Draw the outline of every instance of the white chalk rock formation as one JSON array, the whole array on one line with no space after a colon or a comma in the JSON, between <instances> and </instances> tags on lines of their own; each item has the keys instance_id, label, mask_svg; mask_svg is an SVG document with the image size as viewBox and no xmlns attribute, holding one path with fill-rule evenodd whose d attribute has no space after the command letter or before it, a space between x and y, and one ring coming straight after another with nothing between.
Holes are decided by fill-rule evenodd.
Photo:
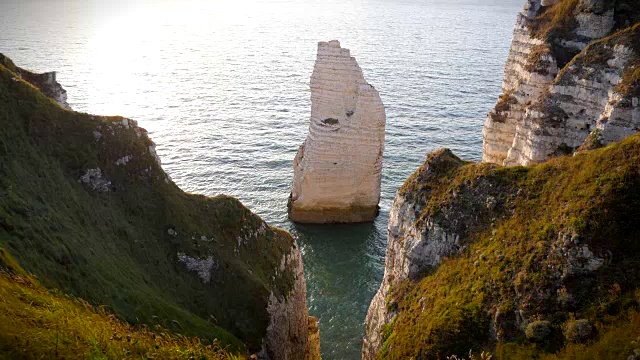
<instances>
[{"instance_id":1,"label":"white chalk rock formation","mask_svg":"<svg viewBox=\"0 0 640 360\"><path fill-rule=\"evenodd\" d=\"M388 234L383 282L372 300L366 318L362 354L364 360L374 359L383 345L382 328L392 322L397 312L389 304L391 288L409 279L415 279L426 270L437 268L445 257L458 253L466 243L467 232L482 222L477 221L478 214L482 213L487 196L479 193L466 199L463 206L458 204L444 208L438 215L433 215L423 218L425 203L422 199L428 199L431 195L431 187L414 186L410 184L427 184L440 178L449 171L464 165L464 161L460 160L449 149L441 149L429 154L424 164L413 176L409 178L397 193L389 213ZM500 192L497 186L486 186L496 192ZM455 219L454 223L449 219Z\"/></svg>"},{"instance_id":2,"label":"white chalk rock formation","mask_svg":"<svg viewBox=\"0 0 640 360\"><path fill-rule=\"evenodd\" d=\"M636 85L631 78L632 71L626 71L639 63L640 55L629 44L635 43L640 36L640 27L634 26L618 31L614 19L616 8L610 3L600 0L580 0L569 14L576 21L556 24L552 18L545 18L545 13L552 13L555 2L535 0L529 0L523 12L519 14L508 59L505 66L503 93L494 109L489 113L483 129L483 161L506 165L524 165L545 161L550 157L576 151L585 141L590 133L597 130L597 137L602 139L604 144L620 140L640 129L640 109L637 105ZM540 31L546 27L563 30L556 35L551 31Z\"/></svg>"},{"instance_id":3,"label":"white chalk rock formation","mask_svg":"<svg viewBox=\"0 0 640 360\"><path fill-rule=\"evenodd\" d=\"M341 48L339 41L319 42L317 57L310 84L312 106L309 133L294 160L294 181L289 203L289 218L295 222L310 223L360 222L372 221L377 215L379 201L386 118L384 107L376 89L367 83L360 68L348 49Z\"/></svg>"}]
</instances>

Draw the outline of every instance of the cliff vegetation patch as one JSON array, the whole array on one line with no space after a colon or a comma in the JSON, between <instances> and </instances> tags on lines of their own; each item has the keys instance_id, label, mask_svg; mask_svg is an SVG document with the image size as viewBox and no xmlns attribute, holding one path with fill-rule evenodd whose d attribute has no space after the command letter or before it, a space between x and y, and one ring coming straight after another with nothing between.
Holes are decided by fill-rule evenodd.
<instances>
[{"instance_id":1,"label":"cliff vegetation patch","mask_svg":"<svg viewBox=\"0 0 640 360\"><path fill-rule=\"evenodd\" d=\"M377 357L387 359L417 358L428 359L444 359L453 355L461 357L489 352L497 359L582 359L627 358L639 347L635 342L640 335L640 327L634 326L640 318L640 274L630 270L640 267L640 230L636 223L640 215L640 135L636 135L604 148L582 152L572 157L560 157L532 167L502 167L483 164L459 164L441 169L440 175L428 175L423 167L407 181L401 191L407 198L425 193L423 212L446 208L452 223L472 212L484 226L478 226L467 232L468 246L443 261L437 268L418 279L405 281L393 288L390 300L397 304L397 314L393 322L384 329L384 344ZM497 211L480 211L456 203L456 199L473 194L482 197L488 194L473 189L488 177L507 194Z\"/></svg>"}]
</instances>

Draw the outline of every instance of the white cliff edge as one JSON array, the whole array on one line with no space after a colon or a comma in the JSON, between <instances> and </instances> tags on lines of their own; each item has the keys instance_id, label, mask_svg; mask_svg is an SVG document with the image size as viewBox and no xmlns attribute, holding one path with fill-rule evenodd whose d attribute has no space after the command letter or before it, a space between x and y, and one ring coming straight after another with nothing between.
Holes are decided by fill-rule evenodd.
<instances>
[{"instance_id":1,"label":"white cliff edge","mask_svg":"<svg viewBox=\"0 0 640 360\"><path fill-rule=\"evenodd\" d=\"M443 218L432 216L426 219L419 219L424 205L415 199L412 191L401 190L397 193L389 213L388 238L385 259L385 269L382 284L371 302L366 319L366 332L363 340L362 359L373 359L382 346L384 341L381 332L383 326L392 322L397 313L389 301L392 301L390 291L392 287L408 279L414 279L428 269L436 268L445 257L459 252L464 246L466 231L474 226L467 226L474 221L476 212L463 213L457 208L443 209ZM440 149L429 155L426 162L418 171L430 177L437 177L441 168L445 166L449 168L461 166L463 162L447 149ZM451 226L445 219L455 217L461 215L458 226ZM478 196L479 207L484 206L484 198Z\"/></svg>"},{"instance_id":2,"label":"white cliff edge","mask_svg":"<svg viewBox=\"0 0 640 360\"><path fill-rule=\"evenodd\" d=\"M294 285L289 294L278 296L272 292L269 296L269 300L267 310L270 316L267 332L263 342L263 349L259 355L260 359L284 360L321 360L320 349L320 337L316 318L308 316L308 310L306 300L306 287L302 257L298 246L295 242L289 254L283 256L278 272L292 271Z\"/></svg>"}]
</instances>

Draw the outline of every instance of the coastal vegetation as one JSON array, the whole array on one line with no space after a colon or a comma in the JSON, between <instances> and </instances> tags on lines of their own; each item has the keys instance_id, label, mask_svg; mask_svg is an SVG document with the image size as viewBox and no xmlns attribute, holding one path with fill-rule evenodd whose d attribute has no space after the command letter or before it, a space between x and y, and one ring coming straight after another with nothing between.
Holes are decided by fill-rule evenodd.
<instances>
[{"instance_id":1,"label":"coastal vegetation","mask_svg":"<svg viewBox=\"0 0 640 360\"><path fill-rule=\"evenodd\" d=\"M2 57L0 63L0 178L0 247L31 275L2 275L3 290L9 294L24 293L38 301L57 303L59 295L50 295L45 288L85 301L105 312L81 312L83 319L66 330L72 331L89 318L120 328L119 333L131 331L121 320L135 326L142 348L148 348L150 331L159 326L164 331L168 351L173 348L199 352L200 345L218 344L216 348L235 353L260 350L271 318L266 308L271 294L278 299L286 299L294 287L295 271L280 264L296 246L287 232L269 226L234 198L226 196L207 197L185 193L174 184L161 167L152 142L145 131L133 121L122 117L103 117L69 111L42 93L42 84L29 82L8 58ZM38 316L55 317L59 312L39 314L37 308L24 308L24 321L16 325L22 329L39 323ZM4 310L17 311L22 302L16 294ZM38 347L38 331L17 341L28 341L29 346ZM12 341L0 350L12 354L19 342ZM64 301L60 306L80 311L75 300ZM97 341L102 341L103 332L96 328ZM83 350L90 338L83 338L80 346Z\"/></svg>"},{"instance_id":2,"label":"coastal vegetation","mask_svg":"<svg viewBox=\"0 0 640 360\"><path fill-rule=\"evenodd\" d=\"M448 257L440 265L416 279L407 280L392 289L388 302L398 315L382 331L384 344L377 358L393 359L410 358L443 359L450 355L465 356L470 352L478 356L484 351L495 354L496 359L582 359L627 358L638 347L640 308L640 275L634 270L640 265L640 229L635 222L640 216L640 134L607 147L553 159L543 164L526 167L503 167L491 164L464 163L450 152L437 153L438 161L426 160L428 164L407 180L399 194L421 204L421 212L416 221L439 221L439 214L457 213L460 221L470 212L477 218L473 231L461 232L466 244L458 254ZM471 206L478 199L492 199L485 209L478 210ZM501 198L491 198L487 190L502 194Z\"/></svg>"},{"instance_id":3,"label":"coastal vegetation","mask_svg":"<svg viewBox=\"0 0 640 360\"><path fill-rule=\"evenodd\" d=\"M83 300L52 290L47 290L36 279L21 268L6 251L0 248L0 358L21 359L52 358L123 359L155 358L164 359L239 359L243 357L224 351L217 341L205 340L173 333L157 325L152 329L144 325L135 327L119 319L104 307L96 307Z\"/></svg>"}]
</instances>

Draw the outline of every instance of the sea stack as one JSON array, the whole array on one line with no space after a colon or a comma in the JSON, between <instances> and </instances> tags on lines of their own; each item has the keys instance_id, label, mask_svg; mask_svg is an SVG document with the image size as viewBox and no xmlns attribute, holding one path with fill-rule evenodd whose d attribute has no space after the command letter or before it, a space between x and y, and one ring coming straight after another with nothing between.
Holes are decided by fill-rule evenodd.
<instances>
[{"instance_id":1,"label":"sea stack","mask_svg":"<svg viewBox=\"0 0 640 360\"><path fill-rule=\"evenodd\" d=\"M386 117L384 108L378 91L365 80L361 69L348 49L342 48L337 40L319 43L316 61L310 83L312 105L309 132L305 141L300 147L294 160L294 180L288 206L289 217L293 222L308 223L349 223L373 221L378 213Z\"/></svg>"}]
</instances>

